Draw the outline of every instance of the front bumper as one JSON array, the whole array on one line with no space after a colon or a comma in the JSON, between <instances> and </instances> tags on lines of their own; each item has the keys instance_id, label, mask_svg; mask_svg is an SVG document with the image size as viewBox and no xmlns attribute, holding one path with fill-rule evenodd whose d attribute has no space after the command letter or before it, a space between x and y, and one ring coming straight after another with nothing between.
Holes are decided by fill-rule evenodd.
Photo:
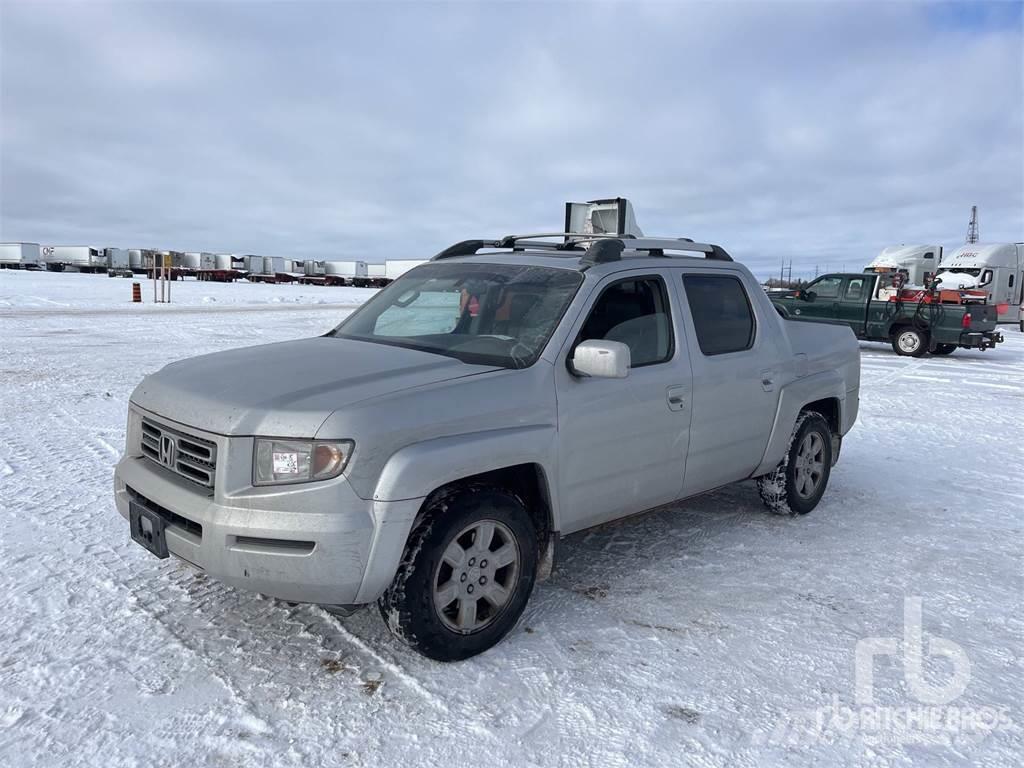
<instances>
[{"instance_id":1,"label":"front bumper","mask_svg":"<svg viewBox=\"0 0 1024 768\"><path fill-rule=\"evenodd\" d=\"M130 500L149 508L164 518L168 552L230 585L289 601L350 606L375 600L391 582L421 500L379 503L360 498L343 477L328 481L282 486L254 487L247 481L251 473L251 438L232 438L202 434L218 443L218 455L226 459L216 467L217 481L213 493L167 470L147 458L126 453L115 469L114 492L117 510L127 520ZM127 445L133 445L130 428ZM237 466L245 456L245 467Z\"/></svg>"}]
</instances>

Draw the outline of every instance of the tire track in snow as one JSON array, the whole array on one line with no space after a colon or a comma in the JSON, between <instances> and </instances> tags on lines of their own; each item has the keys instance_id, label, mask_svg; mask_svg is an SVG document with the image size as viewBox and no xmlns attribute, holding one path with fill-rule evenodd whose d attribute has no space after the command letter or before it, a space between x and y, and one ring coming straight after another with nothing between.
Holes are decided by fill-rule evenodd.
<instances>
[{"instance_id":1,"label":"tire track in snow","mask_svg":"<svg viewBox=\"0 0 1024 768\"><path fill-rule=\"evenodd\" d=\"M27 515L27 521L43 539L51 541L52 551L63 551L62 561L68 564L74 574L73 584L91 584L94 590L112 589L126 593L133 604L144 612L153 622L153 628L175 647L195 662L229 694L254 721L258 721L266 732L274 731L270 721L260 716L254 701L243 693L229 677L220 672L219 666L187 640L187 636L165 620L160 612L153 610L147 599L154 596L171 599L168 588L180 594L172 581L156 585L143 584L138 578L138 567L128 562L120 551L95 534L95 526L91 524L88 509L95 506L92 493L70 506L71 514L61 515L59 525L49 524L51 518L68 509L67 500L56 490L45 491L40 499L38 492L34 493L31 505L24 504L23 498L33 485L25 482L11 500L17 508L36 507L38 514ZM91 442L77 440L90 434L80 421L59 405L56 410L66 418L51 415L50 422L54 428L43 430L36 436L43 457L60 455L57 445L81 444L94 464L102 468L105 475L110 469L109 454ZM91 474L89 468L80 461L74 466L79 477ZM68 540L84 544L84 554L68 546ZM108 579L102 579L97 575L96 565L103 568ZM32 454L23 441L18 440L22 453ZM163 648L157 637L151 645ZM82 482L82 486L89 488L89 482ZM65 535L54 535L57 530Z\"/></svg>"},{"instance_id":2,"label":"tire track in snow","mask_svg":"<svg viewBox=\"0 0 1024 768\"><path fill-rule=\"evenodd\" d=\"M253 719L260 721L265 732L276 732L272 724L275 708L262 715L263 707L236 685L231 671L225 672L206 653L206 644L168 622L164 612L152 608L153 600L163 603L195 597L182 587L180 574L163 572L156 584L134 588L124 586L139 582L139 566L127 561L121 551L101 543L94 546L105 558L90 552L90 559L104 568L114 584L123 587L133 599L134 603L154 621L175 645L207 670ZM328 618L320 632L310 632L309 622L296 622L294 613L276 600L264 605L266 612L277 615L274 624L300 624L307 634L315 639L322 653L328 649L324 636L331 631L369 660L361 663L356 671L381 667L447 720L454 720L464 730L478 739L482 737L497 743L498 736L483 723L462 712L456 718L444 700L424 686L416 676L374 650L335 618L316 607L304 607L306 611ZM80 444L97 468L102 468L104 474L112 468L111 457L119 457L119 452L102 440L102 451L96 441L102 439L65 407L57 406L58 415L51 415L52 428L45 431L43 455L53 455L57 444ZM208 594L230 593L230 589L212 581ZM261 647L260 656L278 656L274 643ZM273 639L280 643L290 642L292 635L278 634ZM48 508L61 506L46 500L42 505ZM73 526L73 532L85 534L81 526ZM116 558L118 564L112 567L109 558ZM79 466L79 474L92 474ZM46 533L52 527L44 526L40 530Z\"/></svg>"},{"instance_id":3,"label":"tire track in snow","mask_svg":"<svg viewBox=\"0 0 1024 768\"><path fill-rule=\"evenodd\" d=\"M915 371L923 366L926 361L921 358L910 360L906 365L901 366L891 374L881 379L873 382L868 382L873 386L885 387L891 384L906 374Z\"/></svg>"}]
</instances>

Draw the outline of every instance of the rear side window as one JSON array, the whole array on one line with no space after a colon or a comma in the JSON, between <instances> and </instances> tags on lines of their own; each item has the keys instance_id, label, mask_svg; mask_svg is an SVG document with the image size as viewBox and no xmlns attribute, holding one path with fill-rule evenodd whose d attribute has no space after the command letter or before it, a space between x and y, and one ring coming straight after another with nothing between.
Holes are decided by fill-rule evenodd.
<instances>
[{"instance_id":1,"label":"rear side window","mask_svg":"<svg viewBox=\"0 0 1024 768\"><path fill-rule=\"evenodd\" d=\"M866 280L865 278L853 278L849 279L845 293L845 298L849 300L857 300L861 299L865 291L864 287Z\"/></svg>"},{"instance_id":2,"label":"rear side window","mask_svg":"<svg viewBox=\"0 0 1024 768\"><path fill-rule=\"evenodd\" d=\"M682 278L700 349L704 355L711 356L749 349L753 344L755 328L753 313L746 293L740 281L734 277L711 275L686 275Z\"/></svg>"}]
</instances>

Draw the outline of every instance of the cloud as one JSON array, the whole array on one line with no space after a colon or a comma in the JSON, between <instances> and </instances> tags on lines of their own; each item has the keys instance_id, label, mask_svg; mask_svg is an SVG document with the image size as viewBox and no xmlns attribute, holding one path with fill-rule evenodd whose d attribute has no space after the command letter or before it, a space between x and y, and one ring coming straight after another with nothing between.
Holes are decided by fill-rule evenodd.
<instances>
[{"instance_id":1,"label":"cloud","mask_svg":"<svg viewBox=\"0 0 1024 768\"><path fill-rule=\"evenodd\" d=\"M322 256L423 257L460 238L559 226L562 201L619 194L630 196L646 232L716 241L764 275L791 258L797 270L866 264L884 245L915 240L953 245L962 239L970 205L979 204L984 239L1024 240L1024 37L1019 14L1006 6L857 3L416 5L342 3L54 5L5 2L0 10L0 239Z\"/></svg>"}]
</instances>

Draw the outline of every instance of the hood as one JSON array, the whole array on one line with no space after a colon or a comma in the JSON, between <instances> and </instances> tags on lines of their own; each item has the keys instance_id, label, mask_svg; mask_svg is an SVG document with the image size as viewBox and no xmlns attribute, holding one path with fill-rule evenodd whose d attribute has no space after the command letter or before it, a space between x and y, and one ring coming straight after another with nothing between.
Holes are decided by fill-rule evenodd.
<instances>
[{"instance_id":1,"label":"hood","mask_svg":"<svg viewBox=\"0 0 1024 768\"><path fill-rule=\"evenodd\" d=\"M944 268L940 267L940 271L936 276L937 279L941 280L940 287L944 289L973 288L977 286L979 278L964 272L958 272L956 267ZM967 269L970 267L961 267Z\"/></svg>"},{"instance_id":2,"label":"hood","mask_svg":"<svg viewBox=\"0 0 1024 768\"><path fill-rule=\"evenodd\" d=\"M218 352L176 362L145 378L134 391L130 401L142 408L177 422L224 435L261 435L311 438L334 410L375 396L494 370L494 366L472 365L439 355L387 345L330 337L320 337Z\"/></svg>"},{"instance_id":3,"label":"hood","mask_svg":"<svg viewBox=\"0 0 1024 768\"><path fill-rule=\"evenodd\" d=\"M887 246L867 267L869 269L875 267L902 267L919 263L923 264L927 261L934 263L938 260L934 257L942 251L938 245L914 245ZM926 253L932 253L932 259L928 260L923 258Z\"/></svg>"}]
</instances>

